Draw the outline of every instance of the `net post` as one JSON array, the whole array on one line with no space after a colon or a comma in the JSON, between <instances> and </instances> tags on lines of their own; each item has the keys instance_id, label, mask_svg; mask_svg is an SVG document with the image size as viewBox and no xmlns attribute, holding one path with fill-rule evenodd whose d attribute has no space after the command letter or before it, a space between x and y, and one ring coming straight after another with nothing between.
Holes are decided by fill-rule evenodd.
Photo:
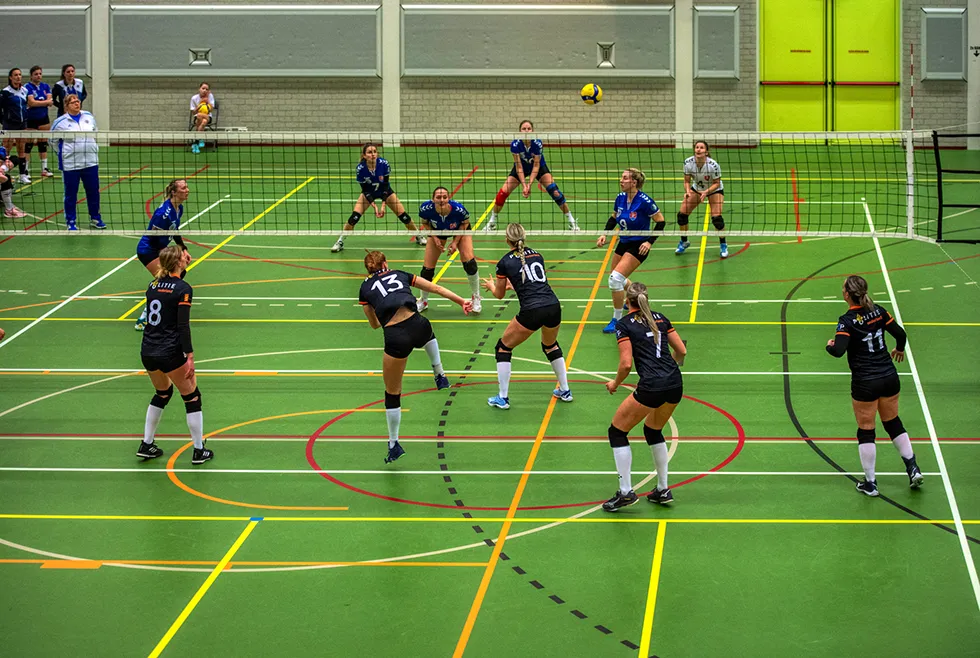
<instances>
[{"instance_id":1,"label":"net post","mask_svg":"<svg viewBox=\"0 0 980 658\"><path fill-rule=\"evenodd\" d=\"M914 132L910 130L906 132L906 153L907 203L906 203L907 237L911 239L914 235L914 223L915 188L914 184L915 180L914 171Z\"/></svg>"},{"instance_id":2,"label":"net post","mask_svg":"<svg viewBox=\"0 0 980 658\"><path fill-rule=\"evenodd\" d=\"M936 238L937 242L942 241L943 221L943 195L942 172L941 159L939 145L939 137L938 132L934 130L932 133L932 139L936 166L937 202L937 233Z\"/></svg>"}]
</instances>

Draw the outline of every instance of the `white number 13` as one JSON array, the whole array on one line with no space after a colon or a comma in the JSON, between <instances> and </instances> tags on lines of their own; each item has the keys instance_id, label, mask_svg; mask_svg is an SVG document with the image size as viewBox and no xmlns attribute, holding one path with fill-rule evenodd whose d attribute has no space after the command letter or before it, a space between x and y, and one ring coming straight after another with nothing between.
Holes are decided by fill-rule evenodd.
<instances>
[{"instance_id":1,"label":"white number 13","mask_svg":"<svg viewBox=\"0 0 980 658\"><path fill-rule=\"evenodd\" d=\"M404 288L405 286L398 279L396 274L390 274L390 275L382 277L374 282L372 289L376 289L385 297L390 293ZM383 280L388 286L386 287L381 285Z\"/></svg>"}]
</instances>

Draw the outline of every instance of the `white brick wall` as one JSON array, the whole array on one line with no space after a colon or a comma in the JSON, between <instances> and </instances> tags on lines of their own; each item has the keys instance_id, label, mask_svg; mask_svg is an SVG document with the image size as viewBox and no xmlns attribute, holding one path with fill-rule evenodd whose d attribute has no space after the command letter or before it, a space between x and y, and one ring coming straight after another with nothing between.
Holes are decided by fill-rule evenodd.
<instances>
[{"instance_id":1,"label":"white brick wall","mask_svg":"<svg viewBox=\"0 0 980 658\"><path fill-rule=\"evenodd\" d=\"M921 51L922 44L921 31L922 7L944 7L951 8L967 6L967 0L909 0L903 4L903 49L901 78L902 106L902 128L909 128L909 66L910 62L909 43L915 43L915 76L914 89L915 129L931 129L967 123L967 81L922 80Z\"/></svg>"}]
</instances>

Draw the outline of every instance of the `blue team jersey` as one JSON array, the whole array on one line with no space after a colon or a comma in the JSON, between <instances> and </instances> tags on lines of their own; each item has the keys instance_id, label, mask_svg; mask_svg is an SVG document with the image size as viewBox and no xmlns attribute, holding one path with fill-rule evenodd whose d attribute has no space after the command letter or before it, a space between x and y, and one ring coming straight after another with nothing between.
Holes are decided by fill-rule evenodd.
<instances>
[{"instance_id":1,"label":"blue team jersey","mask_svg":"<svg viewBox=\"0 0 980 658\"><path fill-rule=\"evenodd\" d=\"M461 203L449 200L450 210L447 215L443 216L438 213L436 209L433 201L426 201L419 206L419 218L429 224L433 229L438 231L451 230L460 230L470 219L469 213Z\"/></svg>"},{"instance_id":2,"label":"blue team jersey","mask_svg":"<svg viewBox=\"0 0 980 658\"><path fill-rule=\"evenodd\" d=\"M631 202L628 200L627 193L623 192L617 195L614 205L614 216L621 230L642 231L650 229L653 218L660 210L653 199L641 191L637 191ZM640 242L650 240L653 236L634 235L619 237L622 242Z\"/></svg>"},{"instance_id":3,"label":"blue team jersey","mask_svg":"<svg viewBox=\"0 0 980 658\"><path fill-rule=\"evenodd\" d=\"M388 162L383 158L379 157L376 161L373 173L369 168L365 160L360 161L356 169L356 180L361 186L363 190L367 189L375 191L383 188L388 185L389 181L390 169Z\"/></svg>"},{"instance_id":4,"label":"blue team jersey","mask_svg":"<svg viewBox=\"0 0 980 658\"><path fill-rule=\"evenodd\" d=\"M182 204L175 209L168 198L158 207L149 221L148 230L175 230L179 228L183 210ZM144 235L140 240L137 246L137 253L144 254L157 253L168 245L172 238L167 235Z\"/></svg>"},{"instance_id":5,"label":"blue team jersey","mask_svg":"<svg viewBox=\"0 0 980 658\"><path fill-rule=\"evenodd\" d=\"M546 163L543 153L543 145L541 141L537 139L531 140L529 145L520 139L515 139L511 144L511 154L517 154L524 168L529 171L532 165L534 156L540 156L540 163L542 166Z\"/></svg>"},{"instance_id":6,"label":"blue team jersey","mask_svg":"<svg viewBox=\"0 0 980 658\"><path fill-rule=\"evenodd\" d=\"M39 101L47 100L49 94L51 94L51 87L43 81L36 85L32 82L28 82L25 86L28 95ZM27 116L30 119L43 119L48 117L49 106L38 106L36 107L28 107Z\"/></svg>"},{"instance_id":7,"label":"blue team jersey","mask_svg":"<svg viewBox=\"0 0 980 658\"><path fill-rule=\"evenodd\" d=\"M26 87L22 86L16 89L9 85L0 92L0 113L2 113L2 119L4 124L19 124L26 121L27 113L27 92Z\"/></svg>"}]
</instances>

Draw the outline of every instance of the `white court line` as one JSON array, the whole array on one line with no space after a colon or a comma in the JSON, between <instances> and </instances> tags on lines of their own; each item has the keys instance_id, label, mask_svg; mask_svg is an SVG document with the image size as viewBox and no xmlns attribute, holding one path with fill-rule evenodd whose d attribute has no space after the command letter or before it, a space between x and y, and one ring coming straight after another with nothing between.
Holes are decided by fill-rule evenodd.
<instances>
[{"instance_id":1,"label":"white court line","mask_svg":"<svg viewBox=\"0 0 980 658\"><path fill-rule=\"evenodd\" d=\"M980 608L980 582L965 531L936 431L918 371L916 367L910 341L906 348L905 355L909 365L941 476L959 541L975 596L978 608ZM885 284L890 298L894 301L896 298L869 208L865 202L864 209ZM892 312L899 325L903 324L901 313L896 300Z\"/></svg>"},{"instance_id":2,"label":"white court line","mask_svg":"<svg viewBox=\"0 0 980 658\"><path fill-rule=\"evenodd\" d=\"M158 468L52 467L0 467L0 472L100 473L185 473L240 474L303 475L336 474L343 475L430 475L434 476L457 475L492 476L532 475L541 476L598 476L609 477L618 475L615 470L536 470L531 471L511 470L402 470L380 469L269 469ZM864 472L843 473L836 471L799 472L795 471L730 471L723 469L716 471L670 471L670 475L683 476L708 475L749 476L782 476L786 477L823 476L837 477L841 475L862 476ZM656 475L656 471L644 470L632 470L633 475L640 476ZM908 476L904 472L877 472L877 476ZM923 473L923 475L935 476L939 473Z\"/></svg>"},{"instance_id":3,"label":"white court line","mask_svg":"<svg viewBox=\"0 0 980 658\"><path fill-rule=\"evenodd\" d=\"M381 372L381 368L369 369L257 369L244 367L236 369L208 369L196 368L194 372L201 373L222 374L246 372L260 374L373 374ZM784 376L788 375L805 376L851 376L850 371L832 372L734 371L684 371L683 375L712 376ZM52 373L56 374L65 373L132 374L144 372L140 369L110 368L0 368L0 372ZM497 375L497 370L447 370L446 375L463 375L470 374ZM553 371L512 371L513 376L553 376ZM616 375L616 371L590 371L586 374L606 376ZM408 374L431 374L431 369L410 370L404 371ZM906 373L898 373L902 376L912 376Z\"/></svg>"}]
</instances>

